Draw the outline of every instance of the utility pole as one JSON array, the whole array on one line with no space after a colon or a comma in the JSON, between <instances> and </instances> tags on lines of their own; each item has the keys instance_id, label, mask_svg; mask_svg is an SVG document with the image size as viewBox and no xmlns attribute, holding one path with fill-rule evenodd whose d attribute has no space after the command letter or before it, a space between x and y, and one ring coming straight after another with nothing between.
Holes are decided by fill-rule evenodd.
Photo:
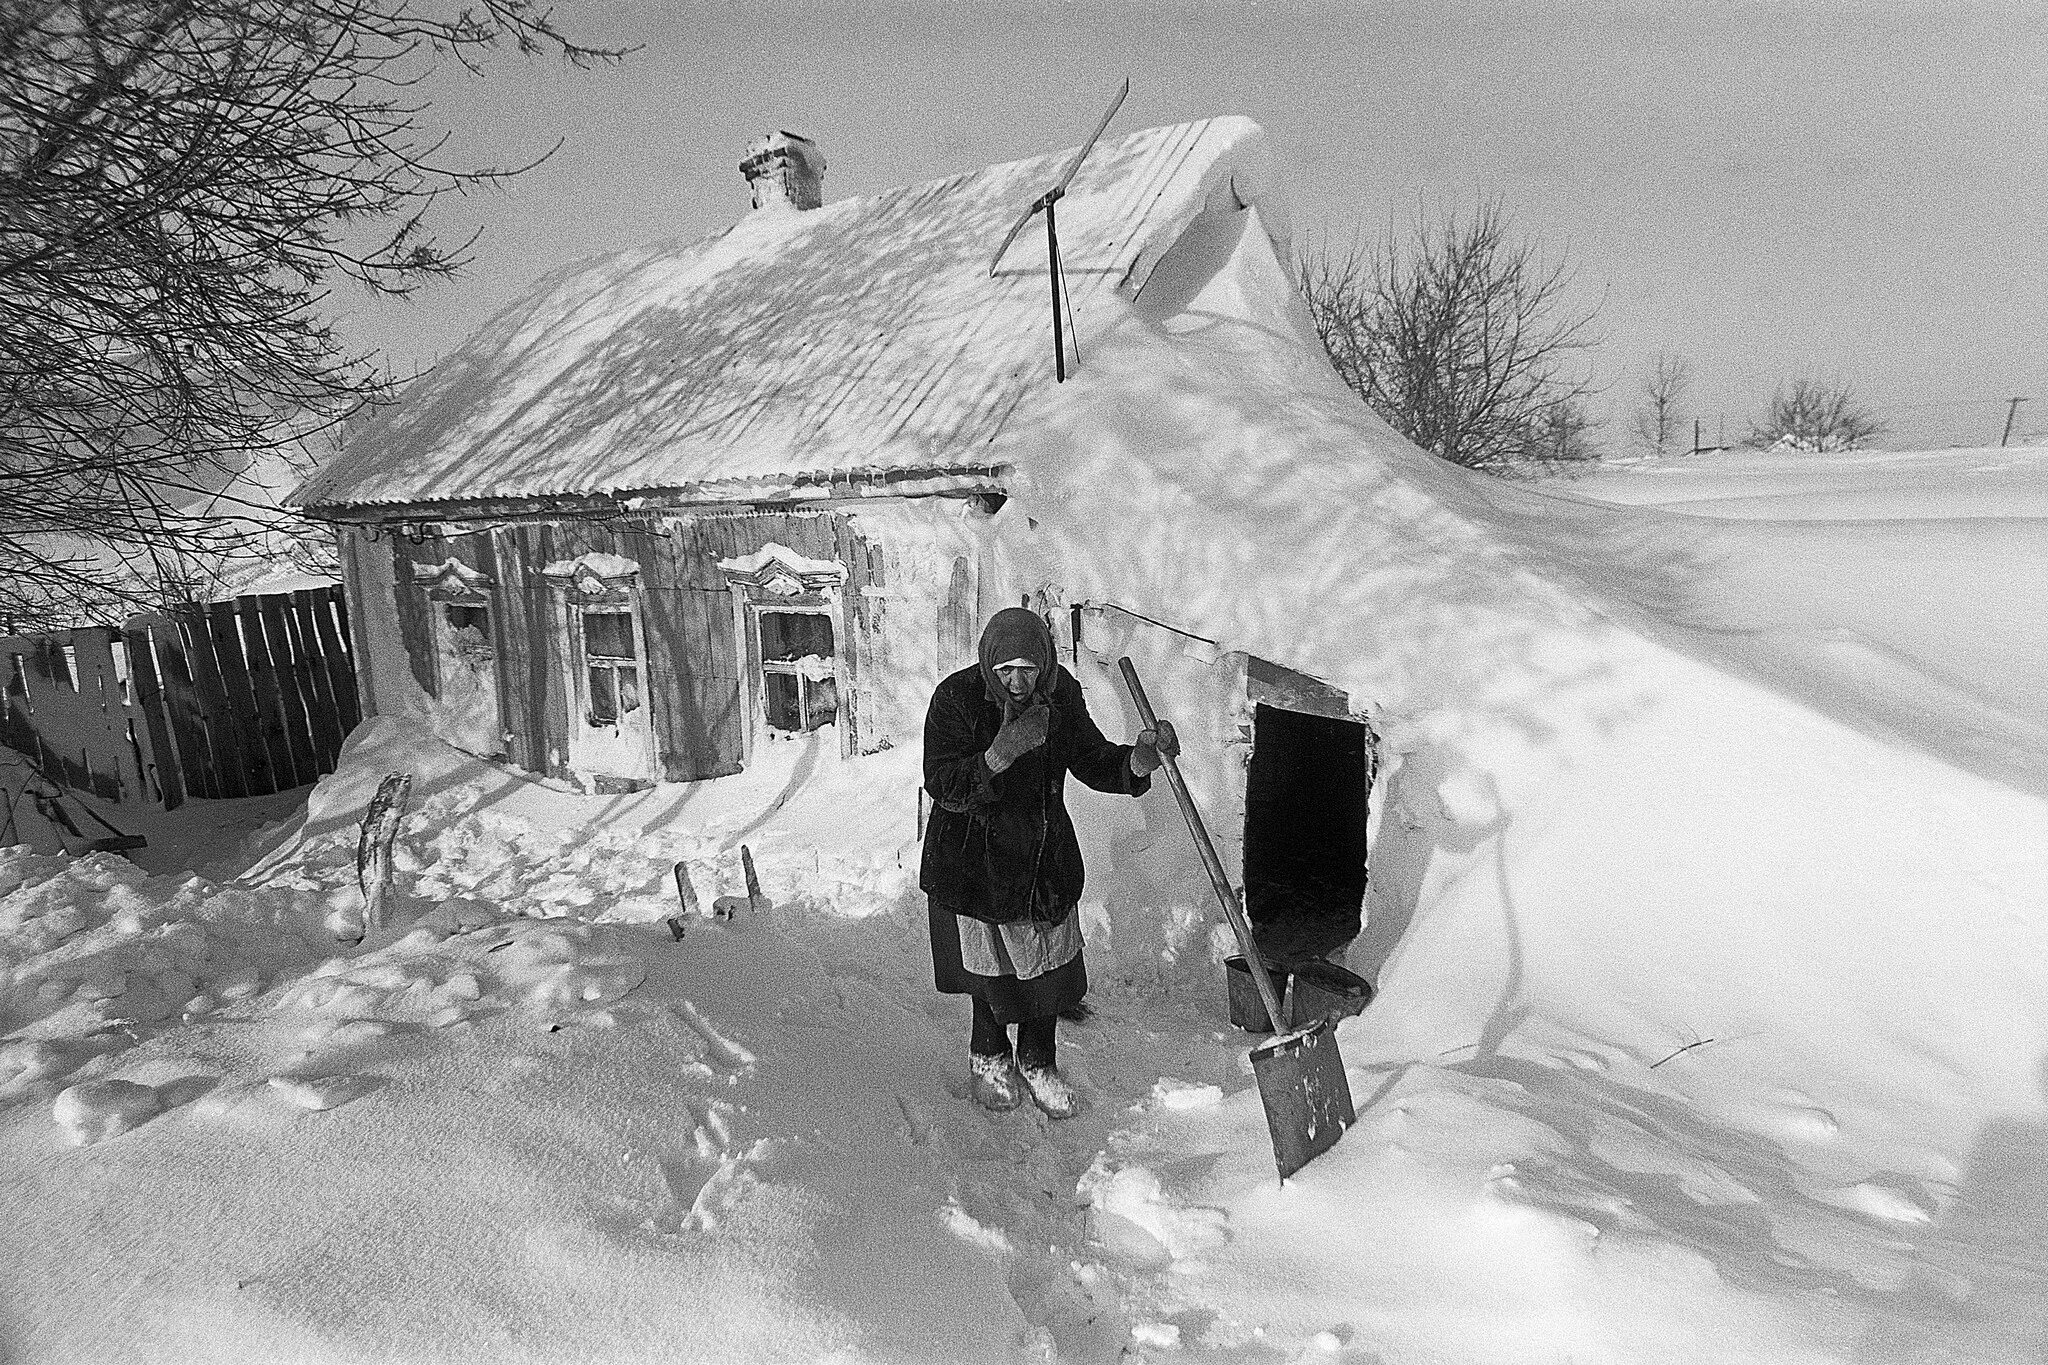
<instances>
[{"instance_id":1,"label":"utility pole","mask_svg":"<svg viewBox=\"0 0 2048 1365\"><path fill-rule=\"evenodd\" d=\"M1694 437L1692 454L1696 455L1700 453L1702 436L1703 420L1695 416L1694 423Z\"/></svg>"},{"instance_id":2,"label":"utility pole","mask_svg":"<svg viewBox=\"0 0 2048 1365\"><path fill-rule=\"evenodd\" d=\"M2018 407L2027 398L2015 396L2009 399L2009 406L2008 413L1999 445L2004 448L2008 443L2012 430Z\"/></svg>"}]
</instances>

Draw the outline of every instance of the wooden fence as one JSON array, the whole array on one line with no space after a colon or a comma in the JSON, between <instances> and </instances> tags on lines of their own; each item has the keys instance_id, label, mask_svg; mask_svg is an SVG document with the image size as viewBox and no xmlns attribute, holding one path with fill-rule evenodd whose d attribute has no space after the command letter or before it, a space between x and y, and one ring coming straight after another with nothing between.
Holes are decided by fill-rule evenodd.
<instances>
[{"instance_id":1,"label":"wooden fence","mask_svg":"<svg viewBox=\"0 0 2048 1365\"><path fill-rule=\"evenodd\" d=\"M189 796L217 798L263 795L309 783L334 769L343 740L360 718L344 601L337 587L190 606L166 616L134 616L121 629L94 627L37 636L0 638L5 693L0 702L0 742L33 757L52 780L115 802L159 802L169 810Z\"/></svg>"}]
</instances>

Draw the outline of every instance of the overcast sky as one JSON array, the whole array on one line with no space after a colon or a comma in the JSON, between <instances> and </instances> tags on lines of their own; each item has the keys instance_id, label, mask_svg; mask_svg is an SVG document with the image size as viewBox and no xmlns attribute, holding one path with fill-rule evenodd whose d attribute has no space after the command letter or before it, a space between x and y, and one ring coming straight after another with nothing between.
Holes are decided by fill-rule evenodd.
<instances>
[{"instance_id":1,"label":"overcast sky","mask_svg":"<svg viewBox=\"0 0 2048 1365\"><path fill-rule=\"evenodd\" d=\"M508 163L567 139L562 151L507 189L449 203L448 224L486 227L473 271L402 306L340 298L349 338L408 365L428 363L554 265L621 247L719 230L749 204L736 164L753 136L780 127L816 138L828 158L827 199L857 195L1072 145L1087 133L1123 74L1133 89L1111 132L1231 112L1259 120L1285 159L1296 228L1338 238L1497 194L1521 231L1568 254L1587 304L1599 304L1596 412L1624 419L1651 354L1666 348L1689 358L1710 436L1723 413L1732 439L1780 380L1802 374L1850 380L1894 426L1893 446L1997 441L2008 395L2032 396L2019 427L2048 432L2048 5L1838 0L1812 4L1580 3L1140 3L670 4L560 0L556 18L587 39L641 48L618 67L584 71L503 56L481 80L450 72L432 83L430 120L455 134L447 155Z\"/></svg>"}]
</instances>

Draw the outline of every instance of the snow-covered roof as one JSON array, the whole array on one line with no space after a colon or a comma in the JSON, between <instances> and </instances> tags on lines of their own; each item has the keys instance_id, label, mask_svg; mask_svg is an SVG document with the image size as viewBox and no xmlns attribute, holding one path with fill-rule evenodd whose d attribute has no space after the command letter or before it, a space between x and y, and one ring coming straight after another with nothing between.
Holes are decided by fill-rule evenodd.
<instances>
[{"instance_id":1,"label":"snow-covered roof","mask_svg":"<svg viewBox=\"0 0 2048 1365\"><path fill-rule=\"evenodd\" d=\"M1014 242L993 278L988 265L1005 229L1063 171L1072 149L800 212L753 212L724 232L687 245L657 244L559 269L351 432L344 452L292 494L293 504L313 508L521 497L671 492L687 497L772 496L800 485L853 477L933 477L986 468L987 447L1033 388L1054 382L1045 234L1035 220ZM1212 199L1257 206L1284 254L1286 218L1264 192L1271 175L1260 127L1246 118L1226 117L1146 130L1095 147L1057 208L1061 251L1085 365L1091 324L1116 297L1132 298L1185 227Z\"/></svg>"}]
</instances>

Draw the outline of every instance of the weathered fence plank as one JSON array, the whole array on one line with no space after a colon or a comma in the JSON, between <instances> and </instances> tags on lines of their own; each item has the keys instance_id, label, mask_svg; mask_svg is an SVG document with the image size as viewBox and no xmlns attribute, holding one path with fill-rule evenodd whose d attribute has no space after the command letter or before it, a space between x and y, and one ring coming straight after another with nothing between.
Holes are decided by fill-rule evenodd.
<instances>
[{"instance_id":1,"label":"weathered fence plank","mask_svg":"<svg viewBox=\"0 0 2048 1365\"><path fill-rule=\"evenodd\" d=\"M311 783L319 774L306 699L301 660L295 655L287 626L285 609L289 599L280 595L267 595L254 598L280 697L285 728L284 733L296 786Z\"/></svg>"},{"instance_id":2,"label":"weathered fence plank","mask_svg":"<svg viewBox=\"0 0 2048 1365\"><path fill-rule=\"evenodd\" d=\"M324 773L334 770L345 734L341 725L331 677L322 650L316 621L314 595L309 589L290 593L285 617L295 653L303 663L302 676L317 771Z\"/></svg>"},{"instance_id":3,"label":"weathered fence plank","mask_svg":"<svg viewBox=\"0 0 2048 1365\"><path fill-rule=\"evenodd\" d=\"M269 755L269 746L263 732L262 717L241 635L239 603L232 601L206 604L204 614L221 680L240 743L245 794L256 795L277 790L279 774Z\"/></svg>"},{"instance_id":4,"label":"weathered fence plank","mask_svg":"<svg viewBox=\"0 0 2048 1365\"><path fill-rule=\"evenodd\" d=\"M112 646L118 632L108 627L73 630L73 672L85 729L83 746L87 762L94 774L94 791L115 801L145 799L147 789L138 766L128 726L128 710L123 698L121 681Z\"/></svg>"},{"instance_id":5,"label":"weathered fence plank","mask_svg":"<svg viewBox=\"0 0 2048 1365\"><path fill-rule=\"evenodd\" d=\"M287 789L313 779L310 773L302 778L297 772L289 736L289 720L284 708L283 691L277 663L270 650L261 617L259 599L241 598L235 604L244 661L254 703L256 728L262 740L274 790Z\"/></svg>"},{"instance_id":6,"label":"weathered fence plank","mask_svg":"<svg viewBox=\"0 0 2048 1365\"><path fill-rule=\"evenodd\" d=\"M90 627L32 637L0 637L0 742L29 755L51 780L119 801L156 800L170 810L188 798L257 796L305 784L335 767L344 738L361 714L338 589L320 589L181 608L172 616L137 615L120 628Z\"/></svg>"},{"instance_id":7,"label":"weathered fence plank","mask_svg":"<svg viewBox=\"0 0 2048 1365\"><path fill-rule=\"evenodd\" d=\"M360 722L359 699L355 666L350 648L346 600L339 591L330 590L323 601L316 604L315 621L322 657L329 670L331 686L336 698L338 723L344 736Z\"/></svg>"},{"instance_id":8,"label":"weathered fence plank","mask_svg":"<svg viewBox=\"0 0 2048 1365\"><path fill-rule=\"evenodd\" d=\"M239 715L227 691L210 621L201 607L178 612L175 618L185 645L213 764L217 798L249 796L249 766L245 746L246 721Z\"/></svg>"},{"instance_id":9,"label":"weathered fence plank","mask_svg":"<svg viewBox=\"0 0 2048 1365\"><path fill-rule=\"evenodd\" d=\"M157 678L162 697L162 715L176 751L181 778L187 796L214 797L221 793L221 781L213 755L203 700L198 689L183 632L176 621L162 616L133 617L130 624L145 630L155 658Z\"/></svg>"},{"instance_id":10,"label":"weathered fence plank","mask_svg":"<svg viewBox=\"0 0 2048 1365\"><path fill-rule=\"evenodd\" d=\"M170 625L161 618L131 618L122 632L127 649L133 706L141 714L142 724L137 733L144 743L144 762L165 811L174 810L184 803L186 789L171 719L174 700L167 696L160 679L151 633L151 619Z\"/></svg>"}]
</instances>

